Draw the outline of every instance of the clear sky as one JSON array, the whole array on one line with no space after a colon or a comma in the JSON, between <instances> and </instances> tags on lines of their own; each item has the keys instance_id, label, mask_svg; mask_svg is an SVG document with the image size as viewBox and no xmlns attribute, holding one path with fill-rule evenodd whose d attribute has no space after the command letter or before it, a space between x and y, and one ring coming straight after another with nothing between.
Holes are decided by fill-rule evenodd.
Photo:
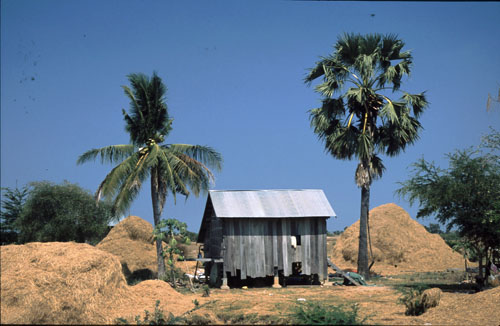
<instances>
[{"instance_id":1,"label":"clear sky","mask_svg":"<svg viewBox=\"0 0 500 326\"><path fill-rule=\"evenodd\" d=\"M421 157L446 167L445 153L477 144L490 127L500 129L500 104L486 112L488 94L496 95L500 86L500 3L393 2L210 1L44 0L1 0L1 187L13 187L33 181L47 180L58 183L67 180L93 192L113 166L94 163L76 166L77 157L88 149L129 142L121 112L130 106L120 86L128 84L127 74L136 72L151 73L156 70L168 88L167 101L174 128L166 142L210 145L224 156L224 170L217 174L214 189L322 189L339 217L328 219L328 230L340 230L359 219L360 191L353 182L357 161L337 161L327 154L310 127L308 111L320 104L320 96L302 80L320 57L330 54L338 36L344 33L396 33L413 53L414 63L411 76L403 82L402 89L412 93L427 91L430 106L420 120L425 128L419 141L398 157L383 157L387 169L383 177L372 185L370 207L395 201L414 217L418 208L394 196L397 182L407 179L409 165ZM173 217L187 222L190 230L198 232L206 199L206 194L199 197L178 198L176 206L168 197L163 218ZM153 222L149 187L146 183L129 212Z\"/></svg>"}]
</instances>

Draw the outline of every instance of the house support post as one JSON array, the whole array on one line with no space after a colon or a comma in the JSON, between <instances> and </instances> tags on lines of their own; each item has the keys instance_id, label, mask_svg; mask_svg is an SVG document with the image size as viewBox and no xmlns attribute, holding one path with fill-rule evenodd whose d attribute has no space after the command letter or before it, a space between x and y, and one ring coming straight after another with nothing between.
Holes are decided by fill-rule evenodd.
<instances>
[{"instance_id":1,"label":"house support post","mask_svg":"<svg viewBox=\"0 0 500 326\"><path fill-rule=\"evenodd\" d=\"M279 284L279 279L278 270L276 267L274 270L274 284L271 286L274 288L279 288L283 287Z\"/></svg>"},{"instance_id":2,"label":"house support post","mask_svg":"<svg viewBox=\"0 0 500 326\"><path fill-rule=\"evenodd\" d=\"M222 284L220 288L221 289L225 290L229 290L230 289L227 283L228 283L227 273L223 273Z\"/></svg>"}]
</instances>

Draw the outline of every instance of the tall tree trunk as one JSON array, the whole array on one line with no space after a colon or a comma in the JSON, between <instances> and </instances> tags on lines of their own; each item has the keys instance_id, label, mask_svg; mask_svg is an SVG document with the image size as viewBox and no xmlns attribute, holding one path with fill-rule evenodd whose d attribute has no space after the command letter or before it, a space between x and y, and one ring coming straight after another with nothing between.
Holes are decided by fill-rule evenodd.
<instances>
[{"instance_id":1,"label":"tall tree trunk","mask_svg":"<svg viewBox=\"0 0 500 326\"><path fill-rule=\"evenodd\" d=\"M358 255L358 273L364 277L365 279L369 279L368 256L368 234L367 230L369 214L370 185L368 184L361 187L361 199L360 222L359 240Z\"/></svg>"},{"instance_id":2,"label":"tall tree trunk","mask_svg":"<svg viewBox=\"0 0 500 326\"><path fill-rule=\"evenodd\" d=\"M154 223L154 227L159 224L162 210L158 179L158 172L156 167L153 167L151 171L151 195L152 199ZM159 238L156 241L157 262L158 266L158 279L162 279L166 272L164 259L162 254L163 250L162 246L162 242Z\"/></svg>"}]
</instances>

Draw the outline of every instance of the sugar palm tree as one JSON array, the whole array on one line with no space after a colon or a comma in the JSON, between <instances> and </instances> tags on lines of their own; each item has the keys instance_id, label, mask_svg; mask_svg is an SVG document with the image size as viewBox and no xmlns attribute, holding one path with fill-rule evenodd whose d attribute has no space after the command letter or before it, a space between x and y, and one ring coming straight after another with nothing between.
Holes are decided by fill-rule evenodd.
<instances>
[{"instance_id":1,"label":"sugar palm tree","mask_svg":"<svg viewBox=\"0 0 500 326\"><path fill-rule=\"evenodd\" d=\"M364 276L369 278L368 255L368 233L370 185L373 179L380 178L385 168L378 154L384 153L389 156L396 156L418 139L418 133L421 128L418 118L428 104L423 93L411 94L400 90L402 78L410 73L412 57L409 51L402 51L404 44L396 35L387 35L371 34L367 35L351 34L344 34L338 40L331 55L320 59L305 78L307 84L322 76L322 82L315 87L315 91L322 95L322 106L309 111L311 124L318 137L324 142L326 151L337 159L348 160L355 158L359 160L355 175L355 182L361 189L360 230L358 260L358 272ZM401 97L396 100L390 98L394 93L399 93Z\"/></svg>"},{"instance_id":2,"label":"sugar palm tree","mask_svg":"<svg viewBox=\"0 0 500 326\"><path fill-rule=\"evenodd\" d=\"M169 117L165 99L166 87L156 73L150 78L143 74L130 74L128 78L132 87L122 86L127 96L130 100L130 114L123 110L127 131L130 135L131 144L115 145L89 150L79 157L77 163L80 164L100 157L103 163L118 163L104 179L97 189L96 196L97 202L102 198L111 198L113 202L113 210L118 213L124 213L137 195L144 181L150 176L153 213L155 226L159 223L168 192L172 194L175 201L177 193L188 196L191 192L198 196L200 192L208 190L210 183L215 179L209 168L221 169L222 161L221 155L212 148L205 146L182 144L162 144L172 128L172 121ZM158 277L162 278L165 273L165 265L162 255L163 250L161 240L156 240L158 271Z\"/></svg>"}]
</instances>

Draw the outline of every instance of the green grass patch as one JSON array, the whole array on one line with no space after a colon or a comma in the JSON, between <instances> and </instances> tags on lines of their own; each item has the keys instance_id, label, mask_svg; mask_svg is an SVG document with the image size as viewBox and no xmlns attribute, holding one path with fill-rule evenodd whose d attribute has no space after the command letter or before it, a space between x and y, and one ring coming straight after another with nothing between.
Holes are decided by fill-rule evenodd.
<instances>
[{"instance_id":1,"label":"green grass patch","mask_svg":"<svg viewBox=\"0 0 500 326\"><path fill-rule=\"evenodd\" d=\"M307 302L299 304L294 308L293 308L290 316L292 324L305 325L363 325L368 319L368 317L362 318L359 315L359 308L357 304L345 305L346 304L336 305L329 305L318 301L316 302Z\"/></svg>"}]
</instances>

